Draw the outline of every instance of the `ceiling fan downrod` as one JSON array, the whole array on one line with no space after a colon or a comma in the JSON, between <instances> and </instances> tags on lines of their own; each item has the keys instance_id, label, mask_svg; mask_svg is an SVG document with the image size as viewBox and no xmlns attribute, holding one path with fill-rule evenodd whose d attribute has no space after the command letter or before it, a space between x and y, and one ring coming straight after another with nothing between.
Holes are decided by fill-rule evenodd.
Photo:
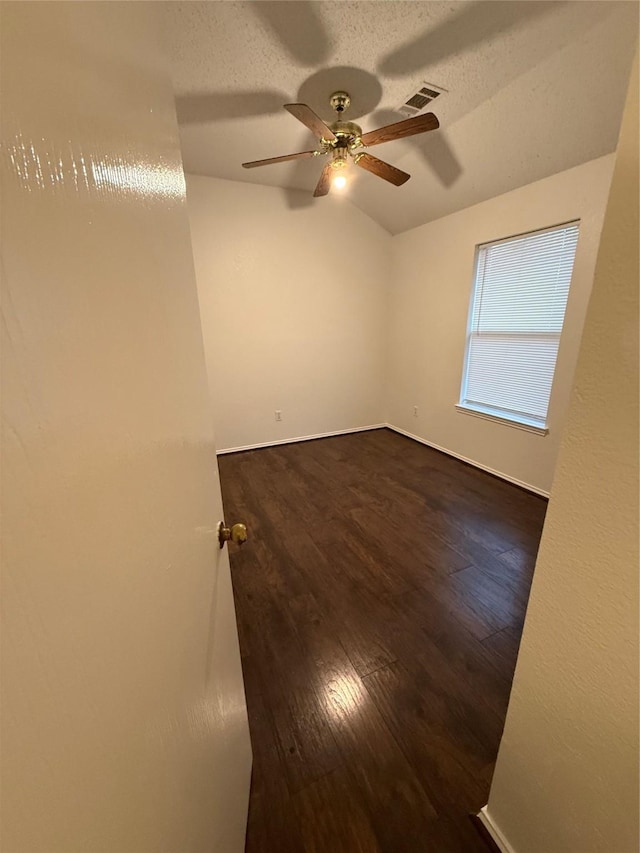
<instances>
[{"instance_id":1,"label":"ceiling fan downrod","mask_svg":"<svg viewBox=\"0 0 640 853\"><path fill-rule=\"evenodd\" d=\"M333 110L337 112L340 116L350 105L351 101L349 94L343 91L337 91L332 94L330 98L330 104Z\"/></svg>"}]
</instances>

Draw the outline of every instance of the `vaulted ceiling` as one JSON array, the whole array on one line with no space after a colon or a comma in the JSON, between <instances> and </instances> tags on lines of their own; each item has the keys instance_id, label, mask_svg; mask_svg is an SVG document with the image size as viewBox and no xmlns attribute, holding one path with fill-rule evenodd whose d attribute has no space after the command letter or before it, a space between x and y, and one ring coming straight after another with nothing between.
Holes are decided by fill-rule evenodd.
<instances>
[{"instance_id":1,"label":"vaulted ceiling","mask_svg":"<svg viewBox=\"0 0 640 853\"><path fill-rule=\"evenodd\" d=\"M315 137L281 107L287 102L306 102L329 123L335 118L327 101L334 90L346 89L353 102L345 118L357 121L365 131L406 118L397 109L425 81L447 90L432 106L442 125L438 131L377 147L372 153L412 174L411 180L399 189L353 166L343 195L391 233L397 233L615 150L630 68L638 31L638 5L634 2L568 2L537 0L430 2L324 0L320 2L238 2L160 3L166 46L171 62L186 172L281 187L292 208L324 202L310 196L323 165L317 158L244 171L240 163L314 148Z\"/></svg>"}]
</instances>

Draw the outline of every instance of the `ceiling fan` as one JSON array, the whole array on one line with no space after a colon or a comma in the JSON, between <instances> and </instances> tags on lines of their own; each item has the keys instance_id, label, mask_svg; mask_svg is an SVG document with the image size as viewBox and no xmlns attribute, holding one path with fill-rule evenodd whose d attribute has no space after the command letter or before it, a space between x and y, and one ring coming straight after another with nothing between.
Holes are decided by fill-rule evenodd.
<instances>
[{"instance_id":1,"label":"ceiling fan","mask_svg":"<svg viewBox=\"0 0 640 853\"><path fill-rule=\"evenodd\" d=\"M338 115L338 120L327 126L306 104L285 104L284 108L300 121L318 137L319 143L318 149L250 162L242 164L245 169L288 161L330 155L330 160L326 162L314 192L314 197L327 195L333 181L339 188L347 182L342 172L351 158L356 165L389 182L396 186L400 186L410 179L409 174L373 156L362 149L385 142L397 140L439 128L439 121L432 112L391 124L363 134L359 125L341 118L342 114L350 105L350 95L341 91L333 94L330 99L331 106Z\"/></svg>"}]
</instances>

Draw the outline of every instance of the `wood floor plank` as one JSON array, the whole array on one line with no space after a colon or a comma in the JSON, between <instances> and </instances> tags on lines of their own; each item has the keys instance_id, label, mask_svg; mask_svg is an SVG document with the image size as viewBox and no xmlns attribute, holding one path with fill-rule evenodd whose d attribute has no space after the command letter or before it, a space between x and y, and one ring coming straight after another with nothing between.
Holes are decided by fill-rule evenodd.
<instances>
[{"instance_id":1,"label":"wood floor plank","mask_svg":"<svg viewBox=\"0 0 640 853\"><path fill-rule=\"evenodd\" d=\"M456 706L432 686L433 682L424 675L420 678L399 663L394 663L364 678L365 685L403 751L410 759L412 767L440 815L450 817L460 814L460 806L467 812L479 810L485 787L479 777L481 764L471 751L460 743L460 731L454 733L453 729L459 723Z\"/></svg>"},{"instance_id":2,"label":"wood floor plank","mask_svg":"<svg viewBox=\"0 0 640 853\"><path fill-rule=\"evenodd\" d=\"M512 547L536 546L539 540L535 528L542 525L548 501L517 488L495 477L485 477L483 482L478 479L478 470L463 463L457 463L457 469L451 469L451 458L395 433L389 437L384 431L367 432L367 441L376 443L383 452L395 447L395 453L403 462L404 485L412 484L414 488L432 506L444 508L446 515L452 497L456 500L461 511L449 522L475 524L477 530L469 529L472 537L478 537L478 542L499 554L511 541ZM494 510L497 501L509 501L509 513L497 515ZM405 470L408 465L410 472Z\"/></svg>"},{"instance_id":3,"label":"wood floor plank","mask_svg":"<svg viewBox=\"0 0 640 853\"><path fill-rule=\"evenodd\" d=\"M342 769L327 775L294 796L292 803L296 819L300 828L302 847L305 853L382 853L367 814L360 802L353 780L348 770Z\"/></svg>"},{"instance_id":4,"label":"wood floor plank","mask_svg":"<svg viewBox=\"0 0 640 853\"><path fill-rule=\"evenodd\" d=\"M416 583L420 583L426 567L447 573L457 571L469 565L470 560L441 539L433 535L433 520L422 517L414 508L407 507L411 521L398 524L390 512L380 512L377 503L351 510L350 516L361 532L365 532L389 557L393 557L395 564L401 564L407 577L411 577ZM414 565L419 569L418 574L413 576L409 573Z\"/></svg>"},{"instance_id":5,"label":"wood floor plank","mask_svg":"<svg viewBox=\"0 0 640 853\"><path fill-rule=\"evenodd\" d=\"M349 853L465 853L484 849L466 815L485 804L500 737L545 509L545 501L387 429L222 456L219 461L226 520L247 522L251 539L244 547L229 545L254 760L247 853L300 853L334 851Z\"/></svg>"},{"instance_id":6,"label":"wood floor plank","mask_svg":"<svg viewBox=\"0 0 640 853\"><path fill-rule=\"evenodd\" d=\"M482 565L478 566L474 564L450 576L449 581L451 586L455 588L470 609L482 614L484 621L488 624L496 625L499 630L520 620L527 602L525 595L520 597L508 578L507 572L503 570L503 577L501 581L493 573L487 572ZM487 618L487 614L491 614L491 618Z\"/></svg>"},{"instance_id":7,"label":"wood floor plank","mask_svg":"<svg viewBox=\"0 0 640 853\"><path fill-rule=\"evenodd\" d=\"M319 549L306 530L297 529L290 534L282 545L280 552L289 555L305 573L307 590L313 593L322 610L324 623L330 633L339 638L359 674L365 674L395 659L369 615L373 607L377 607L380 599L385 597L385 587L375 583L375 579L365 572L362 564L347 545L335 548L326 553Z\"/></svg>"},{"instance_id":8,"label":"wood floor plank","mask_svg":"<svg viewBox=\"0 0 640 853\"><path fill-rule=\"evenodd\" d=\"M402 665L419 681L426 674L437 687L440 695L456 704L462 729L472 733L475 739L472 748L477 754L481 763L491 759L501 735L511 682L502 671L502 661L496 663L491 654L456 618L455 614L444 612L438 601L426 595L403 596L396 602L397 609L391 618L392 633L389 645ZM452 738L458 734L452 731Z\"/></svg>"},{"instance_id":9,"label":"wood floor plank","mask_svg":"<svg viewBox=\"0 0 640 853\"><path fill-rule=\"evenodd\" d=\"M511 626L498 632L483 640L483 646L490 651L493 656L498 659L504 672L513 674L515 667L519 650L521 635L518 629Z\"/></svg>"},{"instance_id":10,"label":"wood floor plank","mask_svg":"<svg viewBox=\"0 0 640 853\"><path fill-rule=\"evenodd\" d=\"M475 567L468 567L440 580L431 577L423 583L424 590L439 602L442 607L455 614L456 619L479 640L481 640L512 623L516 617L506 610L506 597L497 599L491 595L490 579L482 576L478 579L477 572L468 573Z\"/></svg>"},{"instance_id":11,"label":"wood floor plank","mask_svg":"<svg viewBox=\"0 0 640 853\"><path fill-rule=\"evenodd\" d=\"M281 763L290 791L294 792L340 766L342 761L331 730L330 719L318 698L315 674L297 636L289 632L287 615L273 606L266 613L271 626L272 635L264 635L262 631L252 634L252 657L260 660L260 669L252 675L269 709L279 749ZM249 611L257 616L257 611Z\"/></svg>"},{"instance_id":12,"label":"wood floor plank","mask_svg":"<svg viewBox=\"0 0 640 853\"><path fill-rule=\"evenodd\" d=\"M428 831L428 825L438 814L380 713L341 645L325 629L322 623L314 625L307 623L301 641L316 666L310 676L315 685L319 701L331 722L332 732L345 766L349 768L354 784L382 850L413 850Z\"/></svg>"}]
</instances>

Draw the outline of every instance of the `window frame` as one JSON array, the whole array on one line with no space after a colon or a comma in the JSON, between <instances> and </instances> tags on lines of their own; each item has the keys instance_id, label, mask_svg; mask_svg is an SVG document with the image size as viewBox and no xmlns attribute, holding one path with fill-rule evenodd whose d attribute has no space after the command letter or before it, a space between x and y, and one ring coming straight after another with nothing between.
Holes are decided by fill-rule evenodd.
<instances>
[{"instance_id":1,"label":"window frame","mask_svg":"<svg viewBox=\"0 0 640 853\"><path fill-rule=\"evenodd\" d=\"M459 395L455 408L459 413L469 415L544 436L549 433L549 414L561 341L571 288L580 233L580 219L573 219L545 227L517 233L509 236L476 244L475 248L471 290L468 303L468 312L465 336L465 346ZM558 341L558 353L554 367L552 383L544 424L519 413L514 413L512 417L504 410L497 410L488 405L464 403L467 391L471 351L471 340L478 281L481 252L493 246L519 239L565 228L574 225L578 227L578 236L566 306Z\"/></svg>"}]
</instances>

